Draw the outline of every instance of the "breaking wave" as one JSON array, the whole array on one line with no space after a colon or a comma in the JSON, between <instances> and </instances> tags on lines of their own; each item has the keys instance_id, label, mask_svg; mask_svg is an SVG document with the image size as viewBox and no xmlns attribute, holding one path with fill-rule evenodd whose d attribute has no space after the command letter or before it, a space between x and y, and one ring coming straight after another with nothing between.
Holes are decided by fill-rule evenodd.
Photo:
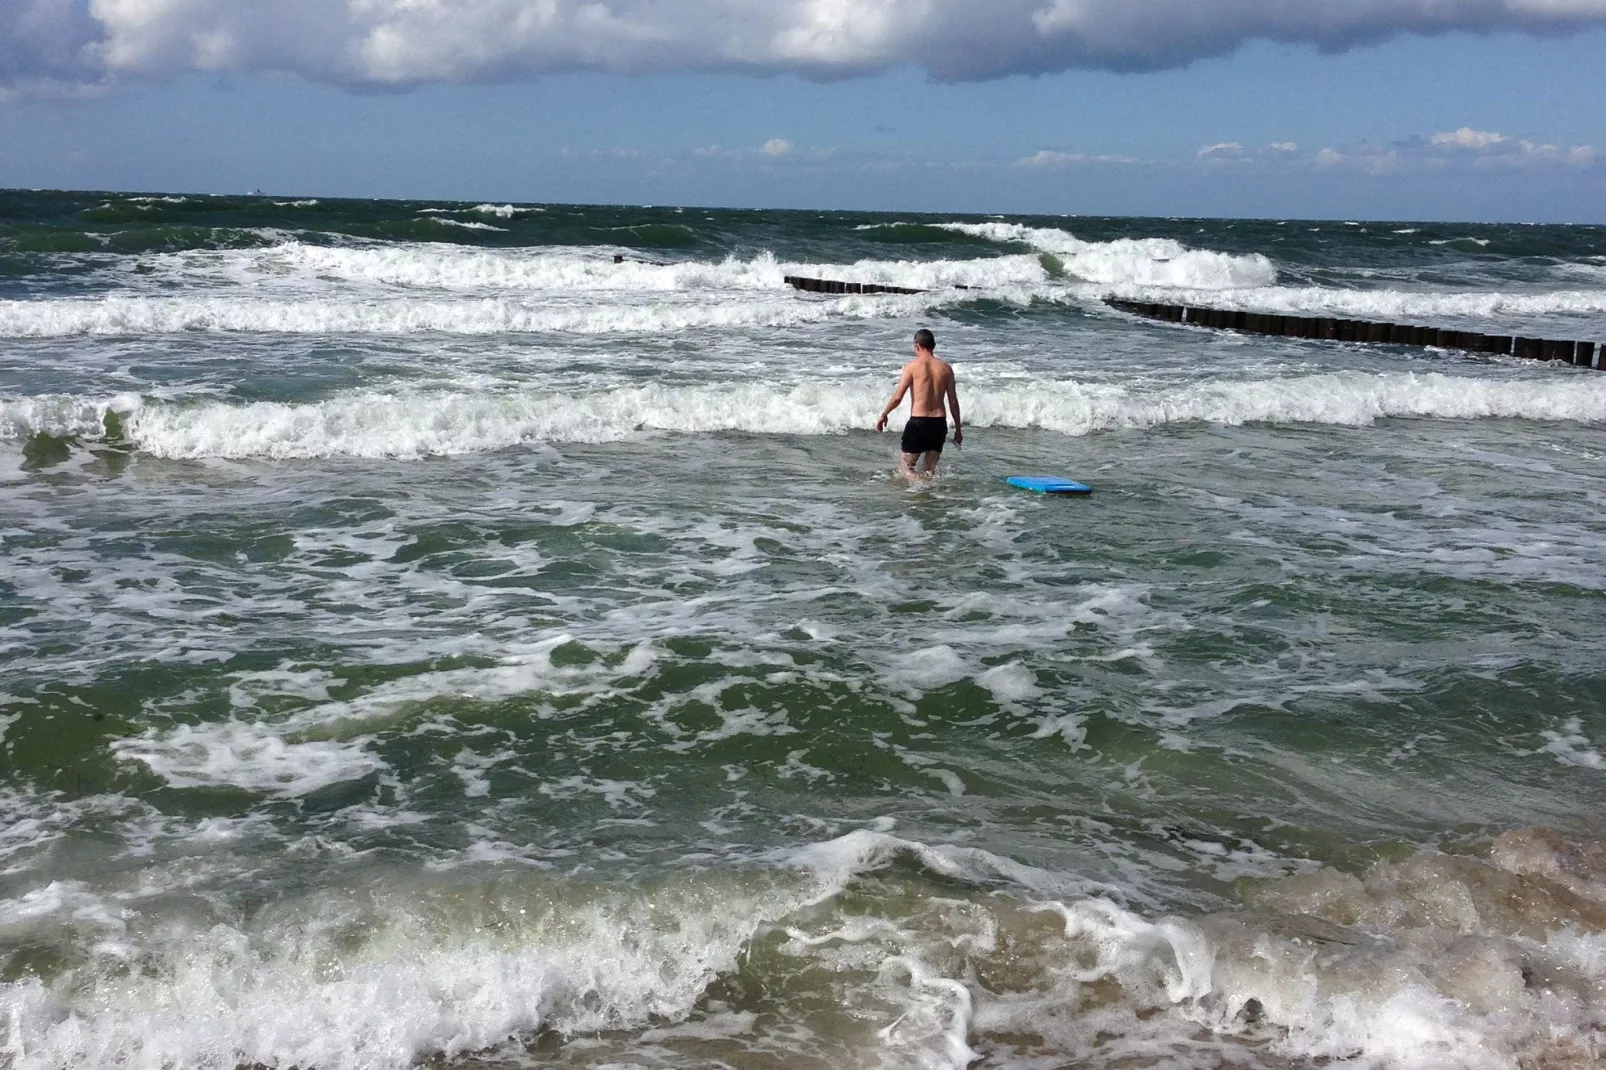
<instances>
[{"instance_id":1,"label":"breaking wave","mask_svg":"<svg viewBox=\"0 0 1606 1070\"><path fill-rule=\"evenodd\" d=\"M1087 282L1111 285L1152 286L1206 290L1226 290L1274 285L1278 276L1274 264L1262 254L1238 255L1189 248L1172 239L1121 239L1105 242L1086 242L1058 228L1036 228L1014 223L953 223L937 224L941 228L997 242L1023 244L1061 259L1066 274Z\"/></svg>"},{"instance_id":2,"label":"breaking wave","mask_svg":"<svg viewBox=\"0 0 1606 1070\"><path fill-rule=\"evenodd\" d=\"M1167 1065L1188 1068L1337 1062L1400 1069L1456 1066L1470 1070L1594 1066L1602 1054L1598 994L1606 975L1606 858L1601 844L1569 842L1543 829L1506 832L1480 857L1425 852L1354 875L1326 868L1257 884L1239 911L1147 917L1076 880L976 848L932 845L867 830L772 853L766 864L714 866L651 881L560 878L534 867L338 871L337 883L238 911L194 895L176 905L149 891L102 897L78 881L55 882L2 904L0 924L74 947L50 981L34 975L0 985L9 1064L22 1068L306 1066L327 1070L384 1069L526 1045L542 1031L565 1035L656 1026L657 1042L731 1040L762 1045L770 1061L796 1044L825 1064L964 1068L981 1056L972 1043L1029 1065L1035 1037L1065 1065L1150 1065L1161 1051ZM816 1006L789 1006L784 1030L739 1013L720 1031L721 1003L698 1009L710 987L739 969L784 1004L806 982L825 985L867 1028L820 1032L830 1019ZM843 900L868 873L904 891L870 906Z\"/></svg>"},{"instance_id":3,"label":"breaking wave","mask_svg":"<svg viewBox=\"0 0 1606 1070\"><path fill-rule=\"evenodd\" d=\"M173 458L411 457L476 453L538 442L600 442L621 440L642 432L765 434L780 426L792 434L829 435L865 428L885 395L884 382L808 382L778 387L761 383L622 387L578 394L531 390L496 393L460 391L356 391L309 403L142 400L128 395L100 400L57 395L0 402L0 436L16 440L39 431L56 436L102 437L107 412L119 413L125 437L143 452ZM1113 429L1196 423L1231 426L1253 423L1361 426L1389 417L1464 419L1499 418L1606 423L1606 376L1505 380L1422 373L1335 372L1307 376L1144 387L1062 381L971 387L965 397L966 426L1046 429L1073 437Z\"/></svg>"}]
</instances>

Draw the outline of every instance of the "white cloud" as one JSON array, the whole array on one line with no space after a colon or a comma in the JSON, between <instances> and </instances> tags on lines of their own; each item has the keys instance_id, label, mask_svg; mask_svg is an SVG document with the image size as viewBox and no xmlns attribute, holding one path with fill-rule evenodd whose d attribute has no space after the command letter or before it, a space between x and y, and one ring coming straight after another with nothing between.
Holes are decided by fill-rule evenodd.
<instances>
[{"instance_id":1,"label":"white cloud","mask_svg":"<svg viewBox=\"0 0 1606 1070\"><path fill-rule=\"evenodd\" d=\"M773 157L782 157L792 152L792 144L783 138L772 138L764 143L760 150L764 154Z\"/></svg>"},{"instance_id":2,"label":"white cloud","mask_svg":"<svg viewBox=\"0 0 1606 1070\"><path fill-rule=\"evenodd\" d=\"M359 86L404 86L431 82L512 80L575 70L793 72L825 79L891 70L915 60L939 80L980 79L1083 67L1138 70L1179 66L1205 56L1225 54L1251 40L1274 40L1339 50L1401 34L1507 31L1553 34L1606 24L1606 0L1158 0L529 0L0 0L0 87L84 84L189 71L288 72L319 81Z\"/></svg>"},{"instance_id":3,"label":"white cloud","mask_svg":"<svg viewBox=\"0 0 1606 1070\"><path fill-rule=\"evenodd\" d=\"M1565 150L1553 144L1464 127L1459 130L1431 135L1427 138L1415 137L1385 145L1375 145L1364 142L1338 149L1324 147L1311 158L1316 166L1326 168L1344 167L1376 174L1457 168L1490 169L1543 168L1561 166L1589 167L1600 158L1599 150L1589 145L1576 145Z\"/></svg>"},{"instance_id":4,"label":"white cloud","mask_svg":"<svg viewBox=\"0 0 1606 1070\"><path fill-rule=\"evenodd\" d=\"M1196 155L1200 158L1229 158L1241 155L1243 150L1242 144L1237 142L1224 142L1202 146L1198 149Z\"/></svg>"},{"instance_id":5,"label":"white cloud","mask_svg":"<svg viewBox=\"0 0 1606 1070\"><path fill-rule=\"evenodd\" d=\"M1449 146L1477 150L1505 143L1506 139L1503 135L1493 132L1476 130L1465 126L1455 131L1435 134L1429 139L1433 146Z\"/></svg>"},{"instance_id":6,"label":"white cloud","mask_svg":"<svg viewBox=\"0 0 1606 1070\"><path fill-rule=\"evenodd\" d=\"M1072 163L1084 161L1088 158L1082 153L1068 153L1050 150L1042 150L1032 155L1016 160L1016 166L1039 168L1061 166Z\"/></svg>"},{"instance_id":7,"label":"white cloud","mask_svg":"<svg viewBox=\"0 0 1606 1070\"><path fill-rule=\"evenodd\" d=\"M1087 163L1117 165L1128 165L1142 163L1138 158L1120 154L1103 154L1093 155L1050 150L1040 150L1035 154L1015 160L1015 166L1020 167L1042 168L1061 167L1074 164Z\"/></svg>"}]
</instances>

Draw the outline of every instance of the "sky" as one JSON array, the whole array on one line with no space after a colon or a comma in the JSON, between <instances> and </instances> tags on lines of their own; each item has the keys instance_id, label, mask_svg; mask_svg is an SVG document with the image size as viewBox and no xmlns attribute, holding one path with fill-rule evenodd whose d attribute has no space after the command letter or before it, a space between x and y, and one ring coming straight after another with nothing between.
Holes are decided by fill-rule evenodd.
<instances>
[{"instance_id":1,"label":"sky","mask_svg":"<svg viewBox=\"0 0 1606 1070\"><path fill-rule=\"evenodd\" d=\"M990 213L1247 216L1606 223L1606 0L0 0L0 186L293 195Z\"/></svg>"}]
</instances>

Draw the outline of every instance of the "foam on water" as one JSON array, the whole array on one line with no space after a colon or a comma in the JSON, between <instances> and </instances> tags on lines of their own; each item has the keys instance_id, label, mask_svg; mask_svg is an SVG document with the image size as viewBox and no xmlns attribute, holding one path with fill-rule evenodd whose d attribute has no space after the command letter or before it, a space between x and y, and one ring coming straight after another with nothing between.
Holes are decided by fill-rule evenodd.
<instances>
[{"instance_id":1,"label":"foam on water","mask_svg":"<svg viewBox=\"0 0 1606 1070\"><path fill-rule=\"evenodd\" d=\"M126 297L42 302L0 302L0 335L16 338L47 338L80 335L157 335L187 332L239 332L285 334L408 334L424 332L469 335L549 332L575 334L657 333L701 329L798 326L838 319L869 319L919 307L919 298L889 295L847 297L828 302L797 300L779 292L768 301L722 300L699 294L673 303L594 303L559 305L536 299L487 298L472 300L414 299L280 300L201 297L181 298Z\"/></svg>"},{"instance_id":2,"label":"foam on water","mask_svg":"<svg viewBox=\"0 0 1606 1070\"><path fill-rule=\"evenodd\" d=\"M383 762L364 748L363 741L288 741L269 725L235 721L183 726L164 732L150 730L140 736L114 741L113 750L122 760L141 762L173 788L226 786L289 798L302 796L340 782L354 780L385 767Z\"/></svg>"},{"instance_id":3,"label":"foam on water","mask_svg":"<svg viewBox=\"0 0 1606 1070\"><path fill-rule=\"evenodd\" d=\"M0 984L0 1015L10 1064L19 1068L190 1066L230 1070L239 1065L295 1065L325 1069L406 1067L422 1056L471 1053L546 1029L567 1033L643 1026L651 1017L682 1018L716 974L732 969L741 946L770 918L783 916L817 893L795 882L762 879L711 890L703 880L652 890L595 886L564 889L510 878L488 882L468 901L449 885L429 887L410 874L393 874L282 903L241 919L129 902L109 916L102 901L79 889L33 903L0 905L0 917L29 908L36 929L67 911L85 935L81 961L49 981L33 978Z\"/></svg>"},{"instance_id":4,"label":"foam on water","mask_svg":"<svg viewBox=\"0 0 1606 1070\"><path fill-rule=\"evenodd\" d=\"M533 206L517 206L510 204L499 205L486 203L475 206L470 210L477 213L505 219L513 218L519 215L540 213L545 212L544 208Z\"/></svg>"},{"instance_id":5,"label":"foam on water","mask_svg":"<svg viewBox=\"0 0 1606 1070\"><path fill-rule=\"evenodd\" d=\"M1053 280L1037 256L1014 254L972 260L862 260L848 265L783 261L767 251L749 258L653 262L634 257L615 264L614 255L628 250L616 246L567 248L529 247L486 249L439 243L350 242L334 245L282 240L256 248L154 254L135 273L115 257L101 257L107 267L119 269L119 282L129 290L168 293L174 284L228 288L230 300L247 303L237 295L240 285L269 296L284 290L331 299L331 284L345 283L364 288L389 287L501 296L533 293L664 297L679 292L702 297L710 292L751 297L766 294L820 303L823 298L796 294L783 283L786 275L842 277L903 287L940 290L963 286L1020 298L1065 292L1063 284ZM487 224L457 221L436 215L428 218L439 224L484 228ZM943 300L960 299L958 292L940 295Z\"/></svg>"},{"instance_id":6,"label":"foam on water","mask_svg":"<svg viewBox=\"0 0 1606 1070\"><path fill-rule=\"evenodd\" d=\"M441 218L433 221L443 225L454 226L465 229L507 233L507 228L500 227L477 221L467 220L469 221Z\"/></svg>"},{"instance_id":7,"label":"foam on water","mask_svg":"<svg viewBox=\"0 0 1606 1070\"><path fill-rule=\"evenodd\" d=\"M0 984L4 1051L16 1068L280 1065L386 1068L528 1042L538 1031L598 1035L572 1054L602 1066L646 1042L688 1055L713 1042L739 1063L741 1050L817 1054L833 1064L964 1067L981 1056L1007 1065L1051 1058L1101 1064L1165 1054L1171 1066L1284 1066L1288 1061L1337 1060L1392 1070L1592 1066L1606 1051L1606 848L1535 829L1504 834L1483 857L1423 853L1355 875L1326 868L1254 885L1241 909L1152 918L1057 875L971 848L933 846L867 829L789 853L767 865L702 871L646 882L578 880L480 864L438 875L370 866L354 856L315 890L241 912L163 897L158 886L109 898L80 882L59 881L0 902L0 933L50 937L70 950L57 971ZM902 884L905 895L843 898L865 881ZM780 1001L759 1017L739 993L754 985ZM738 973L748 978L713 999L707 993Z\"/></svg>"},{"instance_id":8,"label":"foam on water","mask_svg":"<svg viewBox=\"0 0 1606 1070\"><path fill-rule=\"evenodd\" d=\"M127 289L112 296L0 302L0 337L33 338L211 331L298 334L484 334L501 332L654 333L702 328L779 327L846 319L885 318L987 298L1025 306L1037 301L1095 306L1104 297L1173 301L1285 313L1502 325L1549 316L1606 316L1606 289L1573 287L1509 291L1376 286L1361 288L1276 285L1277 270L1263 254L1232 255L1188 248L1171 239L1125 239L1087 243L1059 230L1000 223L943 225L1002 242L1028 244L1061 260L1063 275L1036 255L1011 253L965 260L862 260L849 264L786 262L767 252L746 260L613 263L611 247L482 249L430 243L320 245L291 240L251 249L154 254L135 275L117 257L107 258ZM834 278L928 291L916 297L796 294L782 282L786 275ZM495 230L490 224L432 216L441 225ZM170 296L173 284L194 288L190 295Z\"/></svg>"},{"instance_id":9,"label":"foam on water","mask_svg":"<svg viewBox=\"0 0 1606 1070\"><path fill-rule=\"evenodd\" d=\"M1606 313L1606 288L1549 290L1530 292L1443 292L1384 289L1353 290L1319 287L1258 287L1240 289L1218 301L1214 295L1199 302L1221 307L1286 314L1321 315L1397 322L1466 320L1499 324L1510 322L1514 317L1571 316L1598 316ZM1150 288L1129 291L1133 296L1154 299L1163 295L1157 290Z\"/></svg>"},{"instance_id":10,"label":"foam on water","mask_svg":"<svg viewBox=\"0 0 1606 1070\"><path fill-rule=\"evenodd\" d=\"M1023 243L1061 258L1067 273L1087 282L1125 286L1212 290L1227 290L1272 286L1278 273L1270 260L1262 254L1239 256L1189 248L1172 239L1121 239L1105 242L1086 242L1060 229L997 222L979 223L941 223L939 227L1003 243Z\"/></svg>"},{"instance_id":11,"label":"foam on water","mask_svg":"<svg viewBox=\"0 0 1606 1070\"><path fill-rule=\"evenodd\" d=\"M357 391L306 404L137 401L125 395L96 401L62 396L6 400L0 408L0 438L18 439L34 432L96 436L108 411L123 413L125 434L140 450L163 457L410 457L481 452L536 442L605 442L653 431L705 434L719 432L839 434L864 427L885 392L883 383L818 381L791 384L624 387L579 395L532 389L483 392ZM1498 418L1598 423L1606 420L1606 379L1591 376L1505 380L1429 373L1342 372L1263 379L1205 381L1187 385L1128 386L1070 381L967 387L965 404L967 426L1041 428L1075 436L1106 430L1198 423L1232 426L1254 423L1362 426L1387 417Z\"/></svg>"}]
</instances>

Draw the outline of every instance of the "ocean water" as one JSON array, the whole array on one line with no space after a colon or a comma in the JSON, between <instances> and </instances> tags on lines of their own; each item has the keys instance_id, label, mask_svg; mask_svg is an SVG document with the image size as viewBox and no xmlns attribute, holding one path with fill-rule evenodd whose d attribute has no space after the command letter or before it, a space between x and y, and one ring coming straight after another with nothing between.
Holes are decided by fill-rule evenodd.
<instances>
[{"instance_id":1,"label":"ocean water","mask_svg":"<svg viewBox=\"0 0 1606 1070\"><path fill-rule=\"evenodd\" d=\"M1139 320L1104 306L1106 296L1606 340L1606 228L1284 221L979 217L0 192L0 1066L21 1068L997 1068L1581 1068L1606 1060L1606 373L1510 358L1228 334ZM956 366L968 435L932 484L894 479L896 436L870 429L920 326ZM790 290L787 273L927 289L913 296L825 296ZM1088 499L1037 498L1002 483L1010 473L1068 474L1096 487Z\"/></svg>"}]
</instances>

